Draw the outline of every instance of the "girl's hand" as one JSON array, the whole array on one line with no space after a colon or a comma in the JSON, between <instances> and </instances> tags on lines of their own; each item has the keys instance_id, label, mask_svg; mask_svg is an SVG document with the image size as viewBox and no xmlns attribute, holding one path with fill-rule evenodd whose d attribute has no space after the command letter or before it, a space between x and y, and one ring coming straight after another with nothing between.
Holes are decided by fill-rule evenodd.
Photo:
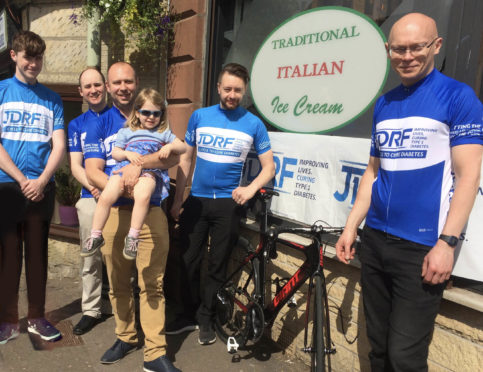
<instances>
[{"instance_id":1,"label":"girl's hand","mask_svg":"<svg viewBox=\"0 0 483 372\"><path fill-rule=\"evenodd\" d=\"M138 166L142 166L143 162L142 159L142 155L138 153L129 151L125 151L125 153L127 160L129 160L130 163Z\"/></svg>"},{"instance_id":2,"label":"girl's hand","mask_svg":"<svg viewBox=\"0 0 483 372\"><path fill-rule=\"evenodd\" d=\"M166 144L158 151L158 155L159 159L164 159L168 158L171 153L172 149L172 145L170 144Z\"/></svg>"},{"instance_id":3,"label":"girl's hand","mask_svg":"<svg viewBox=\"0 0 483 372\"><path fill-rule=\"evenodd\" d=\"M101 192L99 189L93 186L91 186L90 188L89 186L89 191L96 200L98 200L100 196Z\"/></svg>"}]
</instances>

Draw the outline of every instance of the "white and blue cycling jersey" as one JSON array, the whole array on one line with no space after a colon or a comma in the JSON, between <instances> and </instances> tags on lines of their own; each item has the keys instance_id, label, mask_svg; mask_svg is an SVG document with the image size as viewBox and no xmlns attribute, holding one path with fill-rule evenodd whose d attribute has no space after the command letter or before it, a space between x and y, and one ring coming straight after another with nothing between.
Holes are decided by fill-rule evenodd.
<instances>
[{"instance_id":1,"label":"white and blue cycling jersey","mask_svg":"<svg viewBox=\"0 0 483 372\"><path fill-rule=\"evenodd\" d=\"M0 142L18 169L29 179L37 179L44 170L51 152L51 139L54 131L64 129L63 108L61 99L58 94L38 83L31 85L19 81L16 77L0 81ZM10 176L0 169L0 182L16 182Z\"/></svg>"},{"instance_id":2,"label":"white and blue cycling jersey","mask_svg":"<svg viewBox=\"0 0 483 372\"><path fill-rule=\"evenodd\" d=\"M197 156L192 185L191 194L198 197L217 198L230 198L233 190L239 186L241 178L243 166L248 153L253 145L257 154L260 155L271 149L267 131L260 119L242 107L238 107L234 110L223 110L219 104L196 110L190 118L185 138L186 143L192 147L197 146Z\"/></svg>"},{"instance_id":3,"label":"white and blue cycling jersey","mask_svg":"<svg viewBox=\"0 0 483 372\"><path fill-rule=\"evenodd\" d=\"M103 110L98 113L93 111L90 109L74 119L69 123L68 128L68 152L84 152L84 146L87 132L96 122L98 117L110 108L106 106ZM92 194L86 189L82 186L81 197L84 198L92 198ZM85 162L83 157L82 166L85 167Z\"/></svg>"},{"instance_id":4,"label":"white and blue cycling jersey","mask_svg":"<svg viewBox=\"0 0 483 372\"><path fill-rule=\"evenodd\" d=\"M411 87L405 87L401 85L379 98L375 107L371 151L372 156L380 159L380 167L377 177L373 184L371 204L366 220L367 224L371 227L420 244L431 246L435 244L446 220L452 194L453 182L451 155L451 147L466 144L483 144L482 105L470 87L440 73L435 69L426 77Z\"/></svg>"}]
</instances>

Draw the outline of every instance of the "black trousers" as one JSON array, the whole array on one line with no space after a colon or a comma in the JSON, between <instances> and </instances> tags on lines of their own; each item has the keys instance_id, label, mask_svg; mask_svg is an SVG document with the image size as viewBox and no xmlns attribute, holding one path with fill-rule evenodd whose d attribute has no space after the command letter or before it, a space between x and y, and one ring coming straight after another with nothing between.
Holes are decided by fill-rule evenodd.
<instances>
[{"instance_id":1,"label":"black trousers","mask_svg":"<svg viewBox=\"0 0 483 372\"><path fill-rule=\"evenodd\" d=\"M214 313L214 300L217 291L224 281L226 276L227 262L238 237L240 219L242 209L230 198L215 199L194 197L190 195L183 205L184 210L180 217L180 238L181 246L185 248L183 256L183 262L185 266L186 278L188 285L183 292L184 316L192 319L196 316L199 324L204 325L211 323ZM200 268L206 249L207 238L210 237L208 256L207 276L200 282Z\"/></svg>"},{"instance_id":2,"label":"black trousers","mask_svg":"<svg viewBox=\"0 0 483 372\"><path fill-rule=\"evenodd\" d=\"M446 283L438 285L430 285L423 283L421 275L423 259L432 247L419 244L395 237L378 230L365 226L359 257L362 264L361 271L361 278L364 308L367 326L367 332L372 349L369 355L372 371L428 371L427 361L428 351L435 320Z\"/></svg>"},{"instance_id":3,"label":"black trousers","mask_svg":"<svg viewBox=\"0 0 483 372\"><path fill-rule=\"evenodd\" d=\"M38 202L32 202L24 197L18 183L0 183L0 204L1 208L0 217L0 284L0 322L18 323L18 296L23 257L25 252L25 269L28 297L28 319L44 317L44 313L48 264L48 239L50 223L53 212L55 196L55 186L53 182L47 185L44 190L44 198Z\"/></svg>"}]
</instances>

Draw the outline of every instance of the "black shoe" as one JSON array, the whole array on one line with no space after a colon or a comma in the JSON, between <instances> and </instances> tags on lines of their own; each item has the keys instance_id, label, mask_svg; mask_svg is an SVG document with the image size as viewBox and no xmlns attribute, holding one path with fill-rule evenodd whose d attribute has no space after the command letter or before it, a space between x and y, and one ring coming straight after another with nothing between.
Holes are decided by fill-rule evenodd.
<instances>
[{"instance_id":1,"label":"black shoe","mask_svg":"<svg viewBox=\"0 0 483 372\"><path fill-rule=\"evenodd\" d=\"M111 364L116 362L120 360L124 357L129 353L137 349L137 345L133 345L122 341L118 338L111 348L107 350L101 358L101 363L106 364Z\"/></svg>"},{"instance_id":2,"label":"black shoe","mask_svg":"<svg viewBox=\"0 0 483 372\"><path fill-rule=\"evenodd\" d=\"M216 335L214 330L211 324L207 325L200 325L199 337L198 340L199 344L203 345L207 345L212 344L216 341Z\"/></svg>"},{"instance_id":3,"label":"black shoe","mask_svg":"<svg viewBox=\"0 0 483 372\"><path fill-rule=\"evenodd\" d=\"M145 372L181 372L181 370L175 367L171 362L166 356L167 355L164 355L152 361L148 362L145 361L143 366Z\"/></svg>"},{"instance_id":4,"label":"black shoe","mask_svg":"<svg viewBox=\"0 0 483 372\"><path fill-rule=\"evenodd\" d=\"M195 321L186 319L184 318L177 318L177 319L170 323L166 325L165 330L165 334L170 335L174 335L179 334L184 332L193 331L199 328Z\"/></svg>"},{"instance_id":5,"label":"black shoe","mask_svg":"<svg viewBox=\"0 0 483 372\"><path fill-rule=\"evenodd\" d=\"M90 331L93 327L99 323L100 319L95 318L87 315L83 315L80 320L75 326L73 329L73 333L76 335L82 335Z\"/></svg>"}]
</instances>

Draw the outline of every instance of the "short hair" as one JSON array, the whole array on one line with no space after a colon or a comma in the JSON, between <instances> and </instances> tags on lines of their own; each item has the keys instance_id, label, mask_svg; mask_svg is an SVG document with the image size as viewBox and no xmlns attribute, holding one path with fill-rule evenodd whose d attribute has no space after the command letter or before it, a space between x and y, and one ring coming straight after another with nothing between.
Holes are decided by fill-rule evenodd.
<instances>
[{"instance_id":1,"label":"short hair","mask_svg":"<svg viewBox=\"0 0 483 372\"><path fill-rule=\"evenodd\" d=\"M227 63L222 69L218 77L218 83L220 83L222 78L225 73L236 76L240 78L244 81L245 85L247 85L250 79L248 70L243 66L239 64L235 63Z\"/></svg>"},{"instance_id":2,"label":"short hair","mask_svg":"<svg viewBox=\"0 0 483 372\"><path fill-rule=\"evenodd\" d=\"M109 80L109 73L112 68L117 65L123 65L128 66L133 70L134 74L134 79L137 80L137 74L135 69L131 63L123 61L119 61L114 63L110 66L109 67L107 73L107 77Z\"/></svg>"},{"instance_id":3,"label":"short hair","mask_svg":"<svg viewBox=\"0 0 483 372\"><path fill-rule=\"evenodd\" d=\"M104 84L105 82L105 77L98 67L87 67L81 72L78 79L79 83L79 86L81 86L81 78L84 73L89 70L93 70L97 71L100 75L103 82Z\"/></svg>"},{"instance_id":4,"label":"short hair","mask_svg":"<svg viewBox=\"0 0 483 372\"><path fill-rule=\"evenodd\" d=\"M136 115L136 112L142 108L144 104L148 101L159 107L162 112L158 128L158 132L164 132L168 128L166 108L165 101L159 92L154 89L150 88L143 88L139 93L134 101L133 110L130 115L126 123L127 127L134 131L141 128L141 124L139 119Z\"/></svg>"},{"instance_id":5,"label":"short hair","mask_svg":"<svg viewBox=\"0 0 483 372\"><path fill-rule=\"evenodd\" d=\"M33 32L29 31L22 30L17 33L13 38L12 43L12 48L15 53L22 51L24 51L27 56L31 57L35 57L43 54L46 48L45 42L40 36Z\"/></svg>"}]
</instances>

